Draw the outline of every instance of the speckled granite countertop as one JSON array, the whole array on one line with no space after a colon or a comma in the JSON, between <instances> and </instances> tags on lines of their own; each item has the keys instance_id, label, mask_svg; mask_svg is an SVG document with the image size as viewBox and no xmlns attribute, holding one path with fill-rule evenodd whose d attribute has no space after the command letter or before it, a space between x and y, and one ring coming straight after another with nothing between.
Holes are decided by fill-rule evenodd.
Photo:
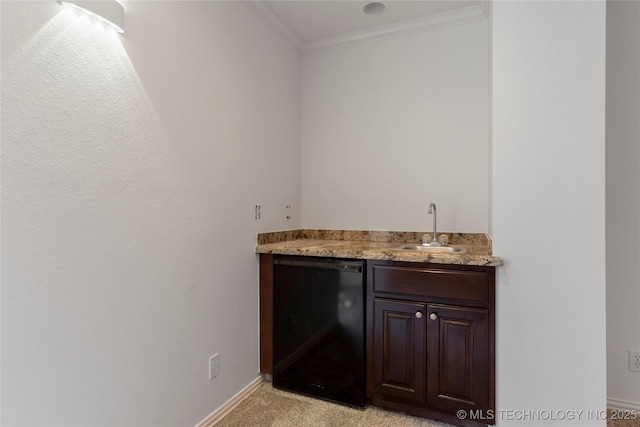
<instances>
[{"instance_id":1,"label":"speckled granite countertop","mask_svg":"<svg viewBox=\"0 0 640 427\"><path fill-rule=\"evenodd\" d=\"M488 235L481 233L455 233L445 232L437 233L449 235L449 245L463 245L466 249L466 253L437 253L399 250L404 244L421 244L423 232L369 231L341 230L315 230L303 229L258 234L256 253L361 259L369 259L463 265L488 266L498 266L503 264L502 259L492 255L491 241Z\"/></svg>"}]
</instances>

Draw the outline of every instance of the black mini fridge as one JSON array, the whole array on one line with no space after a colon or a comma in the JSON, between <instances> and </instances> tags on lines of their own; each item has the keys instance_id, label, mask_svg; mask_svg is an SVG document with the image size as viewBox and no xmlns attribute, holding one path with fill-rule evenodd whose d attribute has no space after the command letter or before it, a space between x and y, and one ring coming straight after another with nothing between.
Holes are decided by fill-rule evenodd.
<instances>
[{"instance_id":1,"label":"black mini fridge","mask_svg":"<svg viewBox=\"0 0 640 427\"><path fill-rule=\"evenodd\" d=\"M365 383L365 343L364 339L365 261L307 257L275 256L274 260L273 307L273 386L279 388L355 407L366 406Z\"/></svg>"}]
</instances>

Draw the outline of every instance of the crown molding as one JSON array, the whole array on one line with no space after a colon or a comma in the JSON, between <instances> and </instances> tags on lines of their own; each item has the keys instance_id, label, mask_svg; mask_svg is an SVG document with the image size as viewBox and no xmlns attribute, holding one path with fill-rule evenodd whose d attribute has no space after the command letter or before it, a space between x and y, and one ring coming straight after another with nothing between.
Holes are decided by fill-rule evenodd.
<instances>
[{"instance_id":1,"label":"crown molding","mask_svg":"<svg viewBox=\"0 0 640 427\"><path fill-rule=\"evenodd\" d=\"M261 1L243 1L243 3L268 25L270 28L287 41L297 50L301 53L303 44L301 40L276 16L266 4Z\"/></svg>"},{"instance_id":2,"label":"crown molding","mask_svg":"<svg viewBox=\"0 0 640 427\"><path fill-rule=\"evenodd\" d=\"M389 25L376 27L371 29L344 34L337 36L316 40L302 44L302 51L304 55L335 49L409 35L421 32L463 24L487 19L480 5L477 5L416 19L409 20Z\"/></svg>"},{"instance_id":3,"label":"crown molding","mask_svg":"<svg viewBox=\"0 0 640 427\"><path fill-rule=\"evenodd\" d=\"M323 38L303 43L269 8L266 4L259 0L257 1L243 1L243 3L265 22L274 31L286 40L297 50L304 55L366 43L404 36L426 31L468 23L487 19L488 1L480 1L477 5L420 18L408 20L397 23L339 35L334 37Z\"/></svg>"}]
</instances>

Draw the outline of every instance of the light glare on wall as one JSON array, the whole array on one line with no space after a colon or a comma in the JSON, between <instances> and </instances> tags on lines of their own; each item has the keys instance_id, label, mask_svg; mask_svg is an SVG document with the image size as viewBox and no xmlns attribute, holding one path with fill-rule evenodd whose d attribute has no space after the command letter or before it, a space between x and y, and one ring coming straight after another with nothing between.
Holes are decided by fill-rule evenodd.
<instances>
[{"instance_id":1,"label":"light glare on wall","mask_svg":"<svg viewBox=\"0 0 640 427\"><path fill-rule=\"evenodd\" d=\"M70 6L79 10L114 28L118 33L124 33L124 8L118 1L114 0L58 0L59 4Z\"/></svg>"}]
</instances>

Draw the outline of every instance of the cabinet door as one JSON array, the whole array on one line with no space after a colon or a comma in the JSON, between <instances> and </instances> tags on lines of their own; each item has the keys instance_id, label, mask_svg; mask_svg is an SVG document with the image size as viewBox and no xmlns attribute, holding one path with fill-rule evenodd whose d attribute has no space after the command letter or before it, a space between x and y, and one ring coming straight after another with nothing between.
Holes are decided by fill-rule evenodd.
<instances>
[{"instance_id":1,"label":"cabinet door","mask_svg":"<svg viewBox=\"0 0 640 427\"><path fill-rule=\"evenodd\" d=\"M428 326L427 361L427 402L428 406L449 411L466 410L488 410L490 388L488 384L489 366L488 343L488 310L439 304L428 304L427 311Z\"/></svg>"},{"instance_id":2,"label":"cabinet door","mask_svg":"<svg viewBox=\"0 0 640 427\"><path fill-rule=\"evenodd\" d=\"M419 402L424 403L425 397L425 332L426 304L423 303L374 298L373 375L373 391L378 394L396 399L409 404Z\"/></svg>"}]
</instances>

